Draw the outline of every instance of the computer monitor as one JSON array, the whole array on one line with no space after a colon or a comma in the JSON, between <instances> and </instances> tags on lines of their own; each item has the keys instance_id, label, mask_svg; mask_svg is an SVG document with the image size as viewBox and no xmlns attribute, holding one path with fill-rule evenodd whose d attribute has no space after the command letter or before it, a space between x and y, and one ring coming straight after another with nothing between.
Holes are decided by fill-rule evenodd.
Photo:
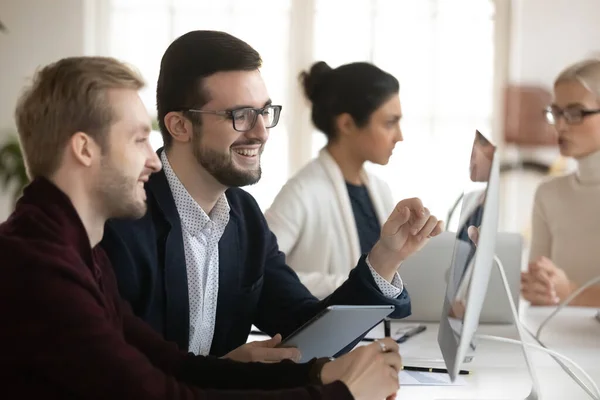
<instances>
[{"instance_id":1,"label":"computer monitor","mask_svg":"<svg viewBox=\"0 0 600 400\"><path fill-rule=\"evenodd\" d=\"M496 147L477 130L471 155L470 172L470 183L477 186L475 190L465 195L461 212L460 224L456 236L454 250L449 271L448 281L440 323L438 341L448 372L453 382L456 378L462 363L473 345L472 340L479 323L479 319L482 308L493 263L498 222L499 202L499 162L496 152ZM478 227L474 232L472 227Z\"/></svg>"}]
</instances>

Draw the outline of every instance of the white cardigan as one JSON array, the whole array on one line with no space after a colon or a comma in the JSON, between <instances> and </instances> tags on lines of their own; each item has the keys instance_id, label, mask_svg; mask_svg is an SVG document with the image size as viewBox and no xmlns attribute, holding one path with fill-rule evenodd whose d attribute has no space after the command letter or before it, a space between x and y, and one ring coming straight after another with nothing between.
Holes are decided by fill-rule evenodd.
<instances>
[{"instance_id":1,"label":"white cardigan","mask_svg":"<svg viewBox=\"0 0 600 400\"><path fill-rule=\"evenodd\" d=\"M318 157L307 165L285 184L270 207L265 213L269 226L277 238L280 250L286 254L288 265L295 270L303 284L317 297L323 298L329 295L346 280L351 269L355 267L361 255L358 232L345 180L339 167L326 149L322 149ZM382 180L363 170L360 175L368 191L381 226L385 222L395 206L389 186Z\"/></svg>"}]
</instances>

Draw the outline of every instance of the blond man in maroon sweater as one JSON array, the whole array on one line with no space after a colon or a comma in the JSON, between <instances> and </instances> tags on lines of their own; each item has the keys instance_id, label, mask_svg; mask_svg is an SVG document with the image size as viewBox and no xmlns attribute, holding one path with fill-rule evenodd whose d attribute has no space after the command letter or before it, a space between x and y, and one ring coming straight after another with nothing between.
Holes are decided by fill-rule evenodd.
<instances>
[{"instance_id":1,"label":"blond man in maroon sweater","mask_svg":"<svg viewBox=\"0 0 600 400\"><path fill-rule=\"evenodd\" d=\"M394 397L399 386L397 373L401 366L397 345L388 339L359 349L334 361L314 360L306 364L296 364L290 361L270 364L246 363L187 354L161 339L152 329L132 314L127 305L121 301L108 257L97 245L102 238L105 221L109 218L140 218L146 211L144 184L151 174L160 170L161 163L148 142L150 127L149 117L138 95L144 83L131 69L111 58L79 57L61 60L42 69L17 105L16 120L29 175L33 179L8 221L0 225L0 322L0 398L45 399L331 399L378 399Z\"/></svg>"}]
</instances>

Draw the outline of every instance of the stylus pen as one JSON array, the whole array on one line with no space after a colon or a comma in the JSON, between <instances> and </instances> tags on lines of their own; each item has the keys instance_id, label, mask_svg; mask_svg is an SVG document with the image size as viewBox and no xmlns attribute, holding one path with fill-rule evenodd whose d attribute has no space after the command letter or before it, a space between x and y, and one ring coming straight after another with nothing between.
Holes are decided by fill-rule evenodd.
<instances>
[{"instance_id":1,"label":"stylus pen","mask_svg":"<svg viewBox=\"0 0 600 400\"><path fill-rule=\"evenodd\" d=\"M448 373L448 369L438 368L419 367L411 366L403 366L403 370L412 371L426 372L439 373ZM461 375L469 375L471 371L464 370L460 370L458 374Z\"/></svg>"}]
</instances>

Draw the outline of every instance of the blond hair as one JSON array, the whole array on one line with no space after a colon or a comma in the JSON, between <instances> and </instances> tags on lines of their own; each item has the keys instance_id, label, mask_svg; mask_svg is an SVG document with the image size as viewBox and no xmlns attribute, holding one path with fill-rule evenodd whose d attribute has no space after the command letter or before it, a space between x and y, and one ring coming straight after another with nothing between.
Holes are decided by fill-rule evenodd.
<instances>
[{"instance_id":1,"label":"blond hair","mask_svg":"<svg viewBox=\"0 0 600 400\"><path fill-rule=\"evenodd\" d=\"M600 56L598 57L589 58L571 65L563 70L556 79L554 85L556 86L558 83L570 81L575 81L579 83L592 93L600 100Z\"/></svg>"},{"instance_id":2,"label":"blond hair","mask_svg":"<svg viewBox=\"0 0 600 400\"><path fill-rule=\"evenodd\" d=\"M107 100L107 90L112 89L128 89L139 90L144 87L144 82L140 75L128 66L112 58L104 57L71 57L62 59L41 69L35 74L31 86L25 89L16 107L15 116L20 140L29 177L32 179L39 176L49 177L58 169L62 160L64 147L75 132L85 132L104 149L106 148L107 134L115 118L115 114Z\"/></svg>"}]
</instances>

